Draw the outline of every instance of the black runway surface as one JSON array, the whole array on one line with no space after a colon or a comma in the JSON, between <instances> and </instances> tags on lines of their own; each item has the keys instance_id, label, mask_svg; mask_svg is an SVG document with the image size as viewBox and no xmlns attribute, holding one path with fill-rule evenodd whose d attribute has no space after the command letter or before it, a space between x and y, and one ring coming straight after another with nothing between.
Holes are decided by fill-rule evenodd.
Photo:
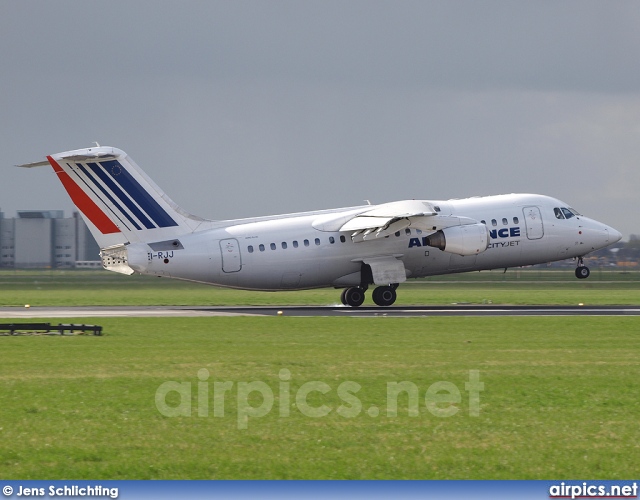
<instances>
[{"instance_id":1,"label":"black runway surface","mask_svg":"<svg viewBox=\"0 0 640 500\"><path fill-rule=\"evenodd\" d=\"M153 306L85 307L0 307L0 318L18 319L41 318L115 317L195 317L218 316L272 316L313 317L418 317L441 316L640 316L640 306L515 306L493 305L472 305L458 304L446 306L425 306L361 307L357 308L325 306L267 306L241 307L183 306L157 307Z\"/></svg>"}]
</instances>

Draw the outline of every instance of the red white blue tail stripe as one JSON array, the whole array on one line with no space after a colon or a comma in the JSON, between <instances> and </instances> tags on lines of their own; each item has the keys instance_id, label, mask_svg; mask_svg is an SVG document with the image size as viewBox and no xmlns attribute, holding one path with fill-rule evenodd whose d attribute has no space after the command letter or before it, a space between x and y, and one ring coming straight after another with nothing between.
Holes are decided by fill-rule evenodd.
<instances>
[{"instance_id":1,"label":"red white blue tail stripe","mask_svg":"<svg viewBox=\"0 0 640 500\"><path fill-rule=\"evenodd\" d=\"M51 164L76 205L82 212L104 235L119 231L135 231L174 227L179 225L117 158L103 161L88 161L79 162L64 158L57 161L51 157L48 157Z\"/></svg>"}]
</instances>

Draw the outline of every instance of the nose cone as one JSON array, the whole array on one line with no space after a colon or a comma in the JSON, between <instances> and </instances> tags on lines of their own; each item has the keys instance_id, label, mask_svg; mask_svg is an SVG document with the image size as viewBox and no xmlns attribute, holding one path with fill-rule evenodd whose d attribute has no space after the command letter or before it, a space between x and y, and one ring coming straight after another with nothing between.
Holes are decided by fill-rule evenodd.
<instances>
[{"instance_id":1,"label":"nose cone","mask_svg":"<svg viewBox=\"0 0 640 500\"><path fill-rule=\"evenodd\" d=\"M621 240L622 238L622 234L618 231L615 229L611 227L607 227L607 231L609 235L609 244L612 244L617 242Z\"/></svg>"},{"instance_id":2,"label":"nose cone","mask_svg":"<svg viewBox=\"0 0 640 500\"><path fill-rule=\"evenodd\" d=\"M580 244L588 247L588 252L607 247L621 240L622 234L615 229L600 222L583 217L581 221L582 224L580 233L582 237Z\"/></svg>"},{"instance_id":3,"label":"nose cone","mask_svg":"<svg viewBox=\"0 0 640 500\"><path fill-rule=\"evenodd\" d=\"M583 243L588 246L593 250L604 248L617 242L622 238L622 234L615 229L598 222L590 221L590 225L585 225L582 232L583 236Z\"/></svg>"}]
</instances>

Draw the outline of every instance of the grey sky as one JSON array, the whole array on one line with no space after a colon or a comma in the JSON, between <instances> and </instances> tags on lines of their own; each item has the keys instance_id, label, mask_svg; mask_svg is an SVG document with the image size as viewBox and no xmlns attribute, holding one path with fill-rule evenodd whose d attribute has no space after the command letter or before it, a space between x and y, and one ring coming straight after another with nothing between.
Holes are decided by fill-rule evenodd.
<instances>
[{"instance_id":1,"label":"grey sky","mask_svg":"<svg viewBox=\"0 0 640 500\"><path fill-rule=\"evenodd\" d=\"M640 206L640 2L548 2L258 1L249 2L67 1L45 2L0 0L0 144L4 166L0 183L0 208L10 216L18 209L73 209L51 169L19 170L10 165L42 159L47 154L89 146L94 141L124 149L179 204L198 215L218 219L356 205L366 198L375 203L412 198L434 199L515 192L547 193L622 231L625 236L640 232L637 219Z\"/></svg>"}]
</instances>

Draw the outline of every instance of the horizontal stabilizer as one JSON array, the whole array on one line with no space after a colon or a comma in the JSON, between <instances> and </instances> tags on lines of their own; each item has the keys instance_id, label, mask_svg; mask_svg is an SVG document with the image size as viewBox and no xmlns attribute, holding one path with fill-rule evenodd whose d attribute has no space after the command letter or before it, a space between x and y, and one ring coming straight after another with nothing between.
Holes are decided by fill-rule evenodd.
<instances>
[{"instance_id":1,"label":"horizontal stabilizer","mask_svg":"<svg viewBox=\"0 0 640 500\"><path fill-rule=\"evenodd\" d=\"M79 154L64 154L56 155L56 159L60 160L71 161L103 160L116 159L117 157L116 155L108 153L101 153ZM25 168L29 168L45 166L50 166L50 162L47 160L42 161L16 165L16 167Z\"/></svg>"},{"instance_id":2,"label":"horizontal stabilizer","mask_svg":"<svg viewBox=\"0 0 640 500\"><path fill-rule=\"evenodd\" d=\"M31 168L36 167L49 166L50 164L48 160L44 161L43 161L28 163L24 164L16 165L16 167L23 168Z\"/></svg>"}]
</instances>

